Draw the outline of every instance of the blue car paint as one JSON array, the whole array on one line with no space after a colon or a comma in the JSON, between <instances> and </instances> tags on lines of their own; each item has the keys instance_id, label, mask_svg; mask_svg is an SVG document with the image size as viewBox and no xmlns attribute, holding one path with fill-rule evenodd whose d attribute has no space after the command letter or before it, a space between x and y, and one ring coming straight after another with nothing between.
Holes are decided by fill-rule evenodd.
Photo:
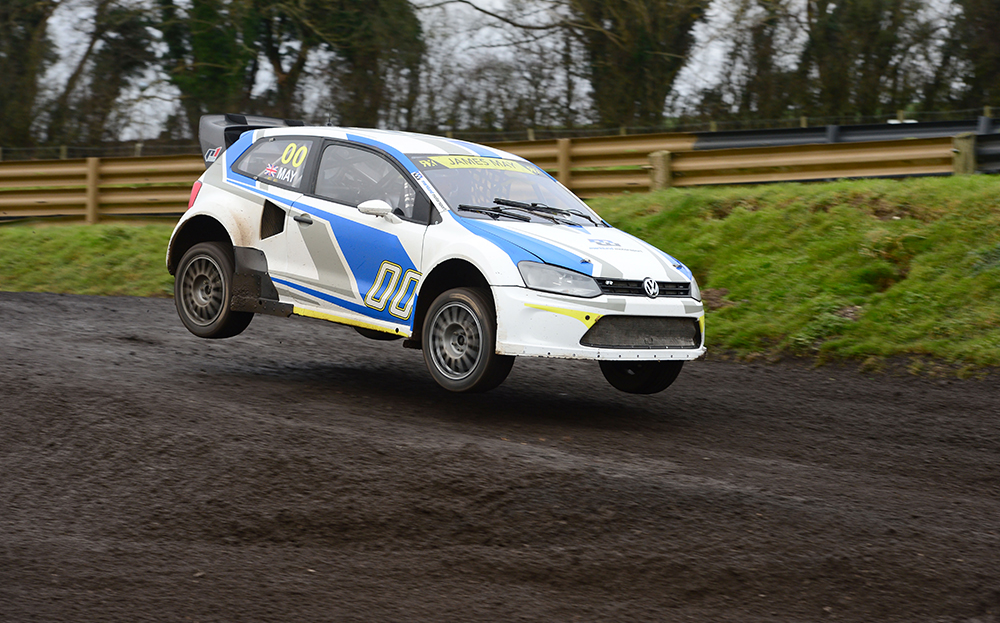
<instances>
[{"instance_id":1,"label":"blue car paint","mask_svg":"<svg viewBox=\"0 0 1000 623\"><path fill-rule=\"evenodd\" d=\"M364 297L372 286L382 263L387 261L401 267L400 278L409 270L420 272L411 259L396 236L326 211L300 200L294 204L295 208L328 222L335 238L355 279L361 296ZM374 318L394 322L402 322L399 318L390 314L387 308L381 312L361 305L355 310ZM407 319L411 325L413 319Z\"/></svg>"},{"instance_id":2,"label":"blue car paint","mask_svg":"<svg viewBox=\"0 0 1000 623\"><path fill-rule=\"evenodd\" d=\"M415 164L401 152L385 143L357 135L347 134L346 136L349 141L355 142L378 148L394 158L400 164L411 174L419 171Z\"/></svg>"},{"instance_id":3,"label":"blue car paint","mask_svg":"<svg viewBox=\"0 0 1000 623\"><path fill-rule=\"evenodd\" d=\"M380 317L371 313L375 311L363 305L337 297L325 292L284 279L277 278L272 276L272 281L344 308L359 313L372 317ZM401 322L398 318L392 317L393 322ZM412 329L412 319L408 324Z\"/></svg>"},{"instance_id":4,"label":"blue car paint","mask_svg":"<svg viewBox=\"0 0 1000 623\"><path fill-rule=\"evenodd\" d=\"M577 254L564 250L557 246L518 232L498 226L491 222L475 219L469 219L453 214L456 221L472 233L493 243L507 254L515 265L522 260L539 261L561 267L592 276L594 264L581 262L584 258Z\"/></svg>"}]
</instances>

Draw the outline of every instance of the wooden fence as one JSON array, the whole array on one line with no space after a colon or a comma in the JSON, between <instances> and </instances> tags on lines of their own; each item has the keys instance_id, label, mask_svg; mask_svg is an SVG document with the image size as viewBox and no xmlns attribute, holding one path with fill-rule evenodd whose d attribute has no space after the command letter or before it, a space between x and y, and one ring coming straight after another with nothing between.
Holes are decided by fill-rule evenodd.
<instances>
[{"instance_id":1,"label":"wooden fence","mask_svg":"<svg viewBox=\"0 0 1000 623\"><path fill-rule=\"evenodd\" d=\"M694 134L658 134L498 143L492 146L523 156L548 171L580 196L589 197L671 187L873 177L892 177L971 173L976 171L976 135L968 134L952 137L704 150L693 150ZM102 217L115 216L183 213L187 206L191 184L205 170L201 156L146 157L12 162L0 162L0 218L43 216L77 217L94 224ZM994 134L979 138L995 148ZM996 165L985 165L981 169L993 171Z\"/></svg>"},{"instance_id":2,"label":"wooden fence","mask_svg":"<svg viewBox=\"0 0 1000 623\"><path fill-rule=\"evenodd\" d=\"M192 184L205 170L202 158L198 155L127 158L91 158L71 160L0 162L0 218L40 216L64 216L81 218L90 223L96 223L101 216L162 214L180 214L186 210Z\"/></svg>"},{"instance_id":3,"label":"wooden fence","mask_svg":"<svg viewBox=\"0 0 1000 623\"><path fill-rule=\"evenodd\" d=\"M970 173L976 169L974 135L920 139L905 139L848 143L828 143L728 149L692 150L686 135L656 135L509 143L499 143L492 146L526 157L548 171L580 196L589 197L627 192L643 192L658 188L719 184L742 184L787 181L807 181L843 178L892 177Z\"/></svg>"}]
</instances>

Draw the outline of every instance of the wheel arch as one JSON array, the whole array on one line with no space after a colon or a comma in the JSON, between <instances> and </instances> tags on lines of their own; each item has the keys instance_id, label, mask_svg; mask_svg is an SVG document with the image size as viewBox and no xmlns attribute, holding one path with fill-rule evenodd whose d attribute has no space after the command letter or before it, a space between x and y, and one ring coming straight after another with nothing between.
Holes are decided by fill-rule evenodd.
<instances>
[{"instance_id":1,"label":"wheel arch","mask_svg":"<svg viewBox=\"0 0 1000 623\"><path fill-rule=\"evenodd\" d=\"M202 242L220 242L226 246L232 258L233 255L233 240L227 228L218 220L211 216L200 214L192 217L185 222L172 237L169 250L167 264L170 275L175 274L179 262L186 252L195 245Z\"/></svg>"},{"instance_id":2,"label":"wheel arch","mask_svg":"<svg viewBox=\"0 0 1000 623\"><path fill-rule=\"evenodd\" d=\"M423 324L428 310L435 299L442 293L448 290L459 287L472 287L484 289L495 312L495 304L489 282L481 270L468 260L454 258L445 261L434 267L430 273L421 280L421 286L417 296L412 333L414 339L419 340L422 333Z\"/></svg>"}]
</instances>

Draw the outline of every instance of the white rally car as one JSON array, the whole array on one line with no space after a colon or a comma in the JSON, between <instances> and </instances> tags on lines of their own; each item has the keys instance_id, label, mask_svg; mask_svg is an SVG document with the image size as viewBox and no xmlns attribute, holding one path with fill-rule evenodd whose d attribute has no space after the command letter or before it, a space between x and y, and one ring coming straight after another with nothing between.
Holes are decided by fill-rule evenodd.
<instances>
[{"instance_id":1,"label":"white rally car","mask_svg":"<svg viewBox=\"0 0 1000 623\"><path fill-rule=\"evenodd\" d=\"M692 272L668 254L611 226L543 170L518 156L468 142L416 134L352 128L307 127L273 119L238 115L211 115L201 119L200 138L208 169L193 186L189 208L171 235L166 261L175 278L175 302L181 320L194 335L206 338L231 337L245 330L255 313L307 316L353 326L364 336L376 339L404 339L403 346L420 348L432 377L444 388L458 392L489 390L506 379L516 355L597 360L606 379L616 388L631 393L655 393L672 384L683 364L704 354L704 307Z\"/></svg>"}]
</instances>

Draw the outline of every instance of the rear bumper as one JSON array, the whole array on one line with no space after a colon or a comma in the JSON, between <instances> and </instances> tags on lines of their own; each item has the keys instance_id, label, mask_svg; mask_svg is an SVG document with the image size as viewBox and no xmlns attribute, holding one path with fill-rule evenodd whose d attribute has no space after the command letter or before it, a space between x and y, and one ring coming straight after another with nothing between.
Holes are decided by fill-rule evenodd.
<instances>
[{"instance_id":1,"label":"rear bumper","mask_svg":"<svg viewBox=\"0 0 1000 623\"><path fill-rule=\"evenodd\" d=\"M598 360L693 360L707 352L704 345L704 309L701 303L691 298L673 298L663 297L655 299L631 296L601 296L590 300L540 292L521 287L494 287L492 290L497 310L497 354L510 355ZM603 348L581 345L581 339L602 317L614 315L687 319L697 323L698 338L694 340L695 347L648 348L644 347L620 348Z\"/></svg>"}]
</instances>

